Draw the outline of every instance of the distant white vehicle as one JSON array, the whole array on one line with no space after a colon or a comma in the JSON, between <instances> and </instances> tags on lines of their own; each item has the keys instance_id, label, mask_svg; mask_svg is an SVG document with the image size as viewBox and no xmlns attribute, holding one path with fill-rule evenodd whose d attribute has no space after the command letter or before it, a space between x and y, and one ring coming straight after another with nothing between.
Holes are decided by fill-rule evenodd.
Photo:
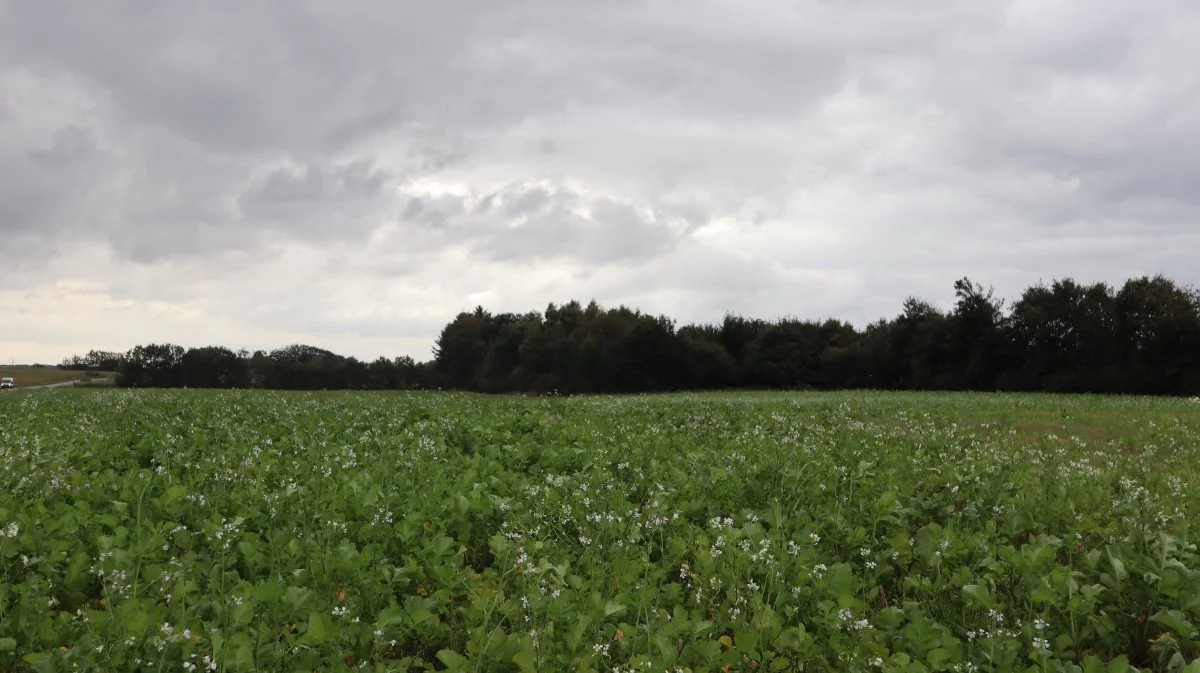
<instances>
[{"instance_id":1,"label":"distant white vehicle","mask_svg":"<svg viewBox=\"0 0 1200 673\"><path fill-rule=\"evenodd\" d=\"M0 379L0 389L10 389L14 388L14 379L11 377L4 377Z\"/></svg>"}]
</instances>

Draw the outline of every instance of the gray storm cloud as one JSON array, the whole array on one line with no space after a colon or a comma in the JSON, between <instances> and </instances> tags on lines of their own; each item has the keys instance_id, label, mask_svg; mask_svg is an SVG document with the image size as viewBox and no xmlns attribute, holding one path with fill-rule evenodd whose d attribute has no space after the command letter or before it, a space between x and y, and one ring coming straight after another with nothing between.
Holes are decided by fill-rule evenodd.
<instances>
[{"instance_id":1,"label":"gray storm cloud","mask_svg":"<svg viewBox=\"0 0 1200 673\"><path fill-rule=\"evenodd\" d=\"M953 280L967 273L1007 294L1051 276L1118 282L1130 274L1169 272L1185 284L1200 281L1187 250L1199 250L1200 193L1191 186L1200 164L1200 7L1180 1L1145 3L1016 0L953 4L931 2L624 2L458 0L440 3L266 1L191 3L0 1L0 246L22 271L0 283L13 292L70 281L104 284L114 301L165 302L214 316L264 340L302 335L378 334L371 317L406 337L480 301L523 311L570 297L639 302L686 320L718 319L723 311L831 316L862 322L895 311L906 294L947 296ZM70 264L76 249L94 251L94 264ZM310 309L290 308L289 292L304 292Z\"/></svg>"}]
</instances>

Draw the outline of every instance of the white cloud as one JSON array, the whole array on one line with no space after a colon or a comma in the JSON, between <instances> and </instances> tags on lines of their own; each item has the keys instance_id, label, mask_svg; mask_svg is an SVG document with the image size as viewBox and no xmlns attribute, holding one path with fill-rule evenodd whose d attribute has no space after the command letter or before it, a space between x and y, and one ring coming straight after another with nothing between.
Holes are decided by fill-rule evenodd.
<instances>
[{"instance_id":1,"label":"white cloud","mask_svg":"<svg viewBox=\"0 0 1200 673\"><path fill-rule=\"evenodd\" d=\"M1164 272L1188 284L1200 281L1188 251L1199 249L1200 192L1193 189L1200 139L1200 9L1180 0L1156 3L1002 0L962 4L803 1L596 3L568 0L472 1L412 5L366 1L187 5L51 1L0 4L0 245L7 271L0 278L0 309L19 318L0 343L9 358L50 361L90 347L121 349L153 340L268 348L300 341L363 357L409 353L423 359L442 324L480 302L493 310L534 311L573 298L631 305L689 320L718 320L724 312L845 318L860 323L895 312L909 293L944 301L955 279L967 274L1009 297L1038 280L1064 276L1118 282L1131 275Z\"/></svg>"}]
</instances>

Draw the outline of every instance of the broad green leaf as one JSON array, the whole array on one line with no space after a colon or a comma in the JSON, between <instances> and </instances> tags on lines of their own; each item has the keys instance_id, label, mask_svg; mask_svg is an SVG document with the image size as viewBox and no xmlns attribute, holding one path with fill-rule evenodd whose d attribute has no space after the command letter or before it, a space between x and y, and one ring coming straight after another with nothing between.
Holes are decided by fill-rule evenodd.
<instances>
[{"instance_id":1,"label":"broad green leaf","mask_svg":"<svg viewBox=\"0 0 1200 673\"><path fill-rule=\"evenodd\" d=\"M605 617L621 614L625 612L628 607L614 601L605 602L604 611Z\"/></svg>"},{"instance_id":2,"label":"broad green leaf","mask_svg":"<svg viewBox=\"0 0 1200 673\"><path fill-rule=\"evenodd\" d=\"M301 643L317 646L324 644L328 638L328 630L324 616L317 612L312 612L309 617L308 621L308 625L301 639Z\"/></svg>"},{"instance_id":3,"label":"broad green leaf","mask_svg":"<svg viewBox=\"0 0 1200 673\"><path fill-rule=\"evenodd\" d=\"M447 670L454 672L465 671L469 664L469 660L460 654L452 650L444 649L437 652L437 659L447 666Z\"/></svg>"},{"instance_id":4,"label":"broad green leaf","mask_svg":"<svg viewBox=\"0 0 1200 673\"><path fill-rule=\"evenodd\" d=\"M995 607L995 601L987 588L979 584L970 584L963 586L962 590L963 594L971 598L977 602L982 606L989 609Z\"/></svg>"},{"instance_id":5,"label":"broad green leaf","mask_svg":"<svg viewBox=\"0 0 1200 673\"><path fill-rule=\"evenodd\" d=\"M512 661L517 664L521 671L526 673L530 673L537 670L536 661L536 652L530 649L522 649L512 657Z\"/></svg>"}]
</instances>

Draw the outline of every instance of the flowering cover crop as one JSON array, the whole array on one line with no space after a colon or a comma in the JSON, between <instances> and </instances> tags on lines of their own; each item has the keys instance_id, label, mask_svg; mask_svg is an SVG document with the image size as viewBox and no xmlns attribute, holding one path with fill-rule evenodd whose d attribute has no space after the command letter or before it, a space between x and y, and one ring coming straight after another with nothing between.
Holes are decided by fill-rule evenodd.
<instances>
[{"instance_id":1,"label":"flowering cover crop","mask_svg":"<svg viewBox=\"0 0 1200 673\"><path fill-rule=\"evenodd\" d=\"M449 394L102 391L44 391L0 400L0 670L5 671L921 671L1200 671L1200 563L1191 530L1197 519L1200 406L1195 401L1005 395L751 394L549 399L494 398Z\"/></svg>"}]
</instances>

